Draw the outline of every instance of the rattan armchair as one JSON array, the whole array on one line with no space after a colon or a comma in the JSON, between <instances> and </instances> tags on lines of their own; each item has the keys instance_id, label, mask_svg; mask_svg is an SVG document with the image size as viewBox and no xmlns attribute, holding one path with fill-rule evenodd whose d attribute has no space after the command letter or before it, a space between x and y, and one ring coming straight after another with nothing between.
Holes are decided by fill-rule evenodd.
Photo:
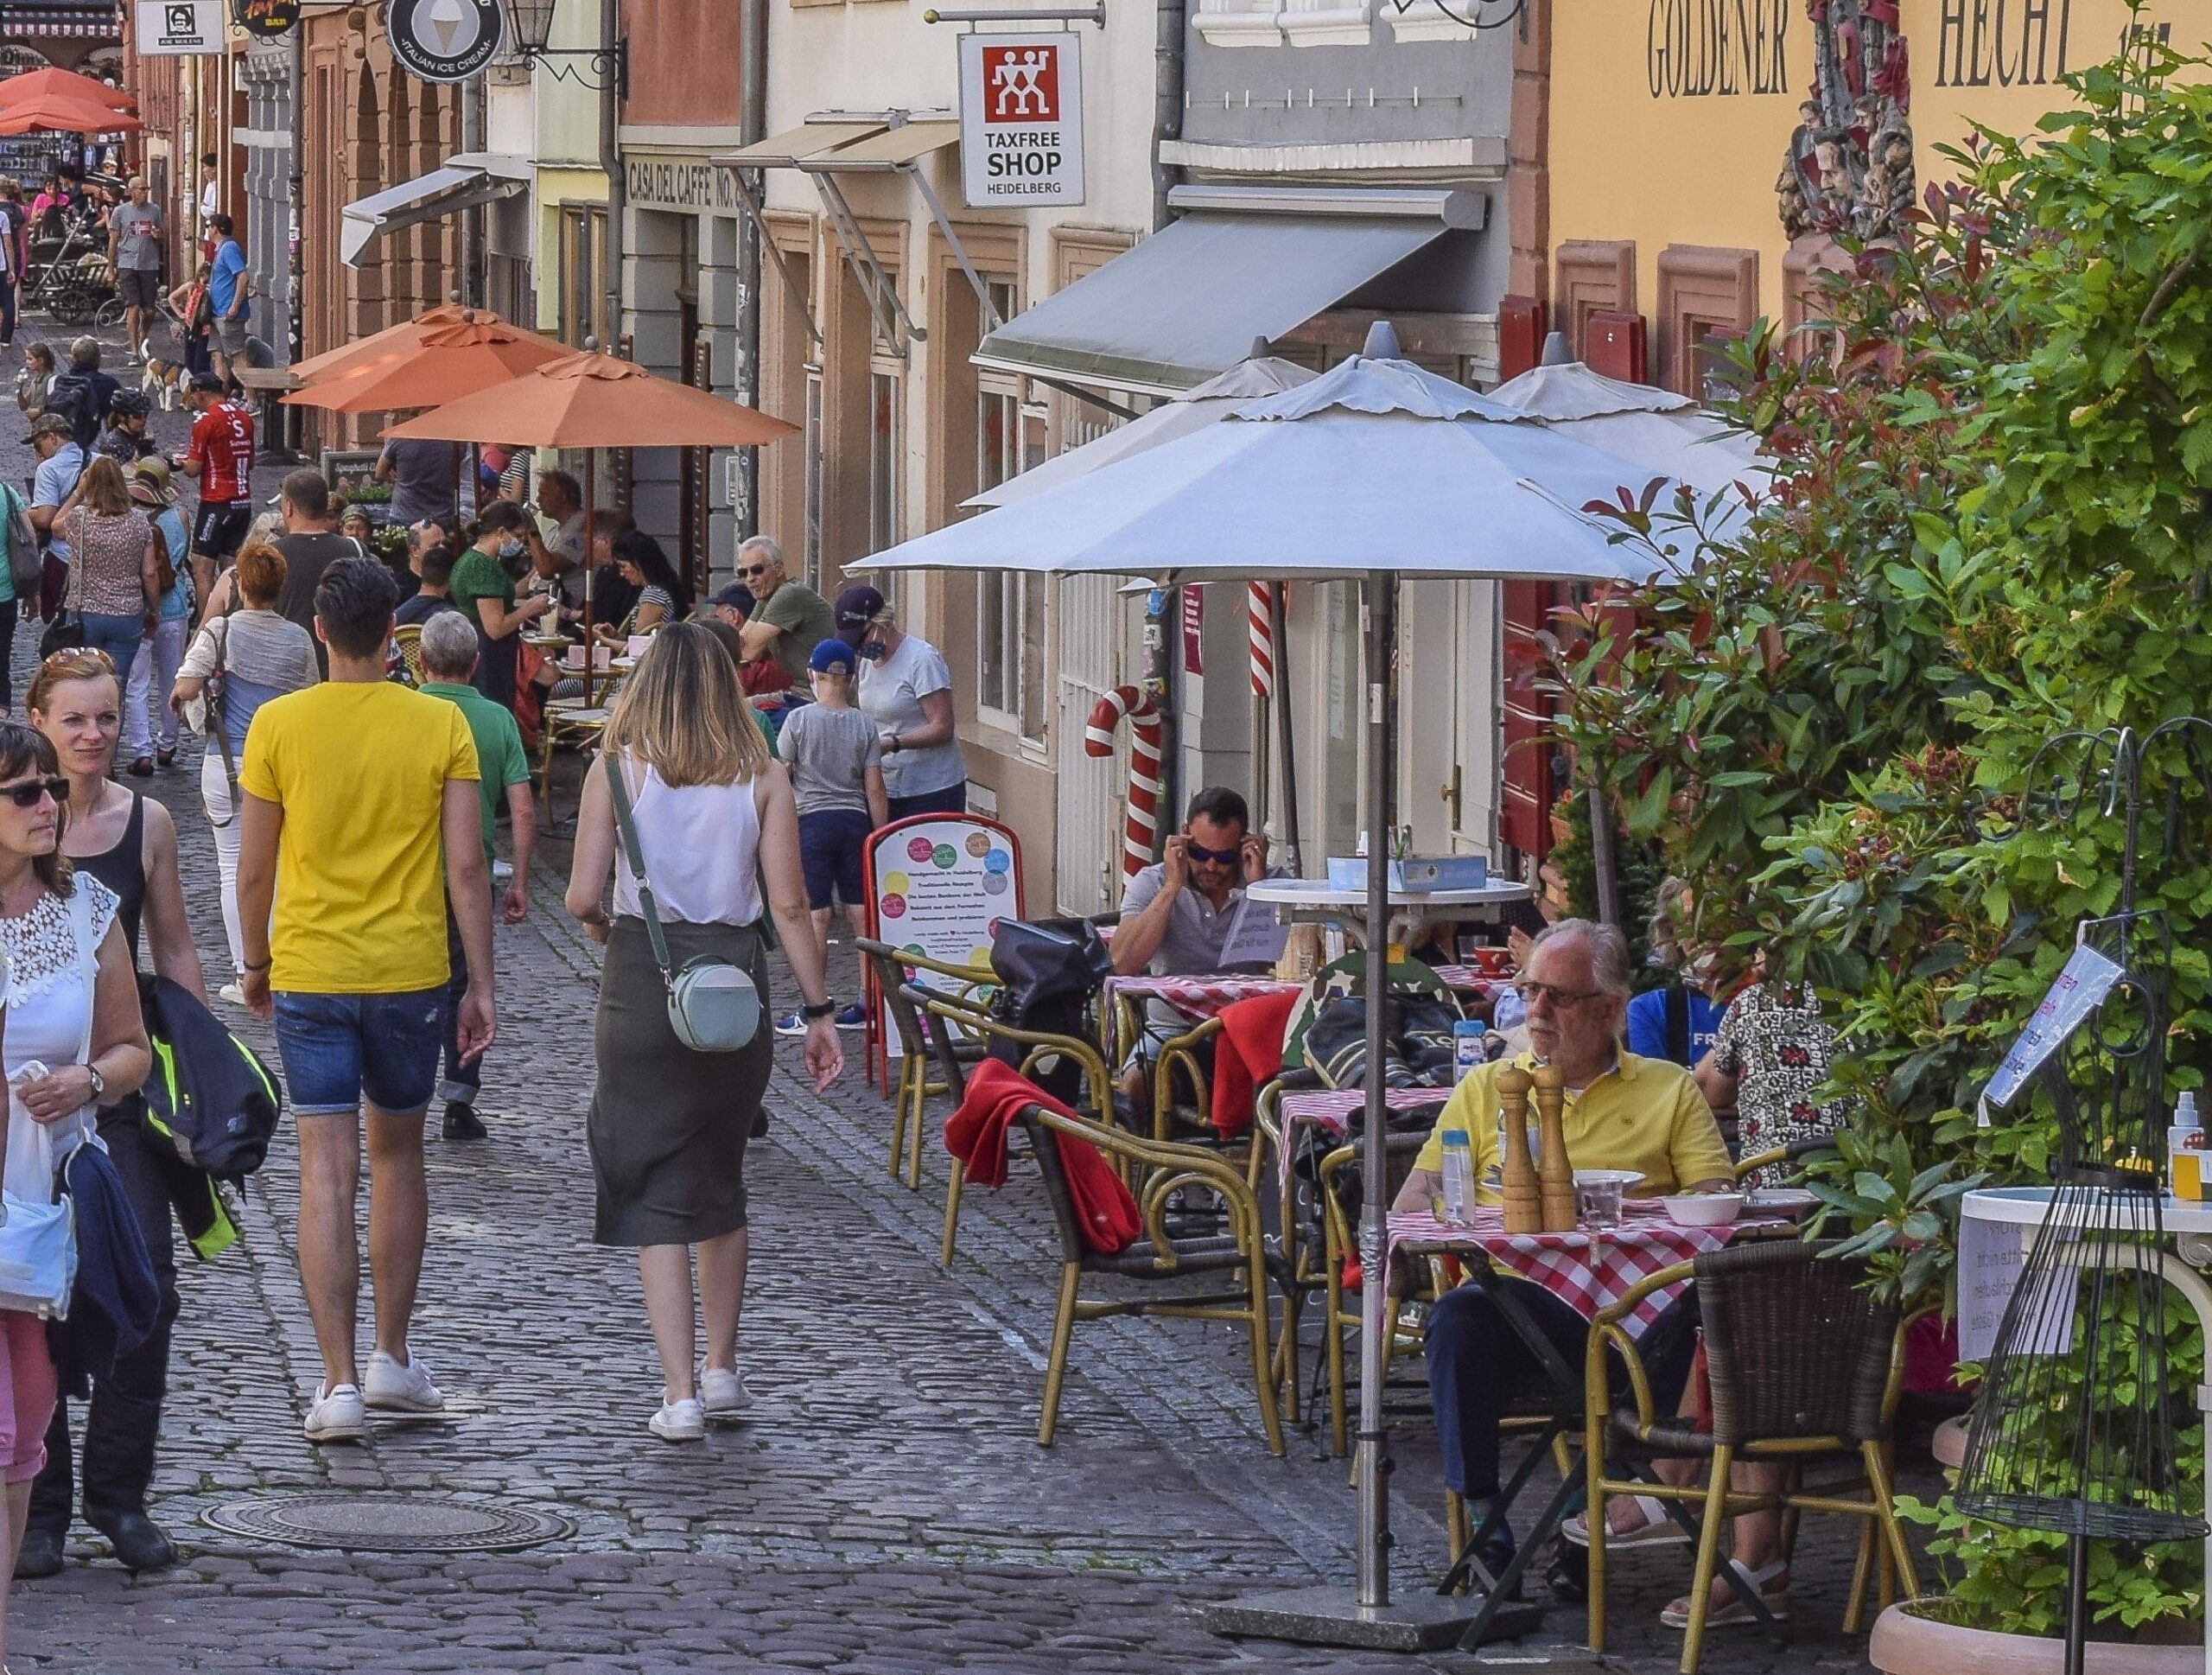
<instances>
[{"instance_id":1,"label":"rattan armchair","mask_svg":"<svg viewBox=\"0 0 2212 1675\"><path fill-rule=\"evenodd\" d=\"M1344 1283L1344 1264L1359 1253L1357 1231L1333 1188L1337 1174L1363 1159L1364 1145L1352 1142L1332 1150L1319 1163L1318 1192L1324 1237L1325 1351L1329 1386L1332 1443L1338 1458L1348 1454L1349 1421L1344 1337L1363 1327L1362 1309L1356 1294L1348 1293ZM1389 1133L1384 1137L1389 1168L1385 1201L1395 1202L1428 1137L1421 1133ZM1386 1381L1401 1340L1409 1330L1404 1311L1409 1301L1393 1292L1389 1298L1382 1373ZM1362 1285L1386 1283L1387 1276L1362 1273ZM1417 1343L1420 1328L1414 1327L1410 1333Z\"/></svg>"},{"instance_id":2,"label":"rattan armchair","mask_svg":"<svg viewBox=\"0 0 2212 1675\"><path fill-rule=\"evenodd\" d=\"M1909 1596L1916 1589L1910 1555L1892 1505L1887 1450L1899 1381L1903 1328L1897 1310L1866 1292L1865 1264L1831 1258L1834 1245L1763 1239L1740 1243L1654 1274L1596 1316L1589 1336L1585 1363L1590 1646L1602 1654L1606 1636L1606 1497L1636 1493L1664 1501L1698 1537L1681 1670L1695 1675L1725 1519L1758 1509L1782 1509L1790 1522L1784 1545L1794 1537L1794 1515L1805 1510L1845 1514L1865 1519L1844 1627L1857 1633L1878 1533ZM1647 1296L1693 1277L1700 1305L1713 1406L1713 1430L1702 1432L1671 1411L1662 1413L1624 1322ZM1609 1476L1608 1454L1634 1460L1701 1458L1710 1462L1706 1485L1671 1486L1649 1478ZM1736 1490L1730 1472L1737 1461L1769 1461L1790 1468L1787 1487L1773 1493ZM1624 1358L1633 1404L1608 1412L1607 1349ZM1801 1472L1808 1461L1854 1460L1858 1471L1839 1481L1806 1487ZM1700 1506L1694 1523L1672 1506ZM1724 1573L1740 1594L1745 1592L1732 1569Z\"/></svg>"},{"instance_id":3,"label":"rattan armchair","mask_svg":"<svg viewBox=\"0 0 2212 1675\"><path fill-rule=\"evenodd\" d=\"M965 1089L966 1073L955 1043L963 1039L988 1047L994 1041L1003 1041L1020 1051L1017 1069L1027 1077L1044 1060L1068 1057L1078 1066L1090 1091L1089 1108L1103 1125L1112 1125L1113 1079L1097 1047L1082 1038L1020 1029L1001 1021L977 1001L905 982L899 990L911 1005L929 1018L928 1041L947 1088L957 1095ZM953 1259L965 1168L957 1157L950 1159L941 1245L941 1262L948 1267Z\"/></svg>"},{"instance_id":4,"label":"rattan armchair","mask_svg":"<svg viewBox=\"0 0 2212 1675\"><path fill-rule=\"evenodd\" d=\"M1758 1170L1782 1165L1798 1165L1812 1156L1836 1150L1836 1143L1833 1136L1820 1136L1791 1142L1783 1146L1772 1148L1739 1158L1732 1167L1732 1179L1740 1186Z\"/></svg>"},{"instance_id":5,"label":"rattan armchair","mask_svg":"<svg viewBox=\"0 0 2212 1675\"><path fill-rule=\"evenodd\" d=\"M995 974L982 969L957 966L864 937L856 944L873 974L900 1048L893 1098L894 1123L889 1151L890 1173L898 1179L905 1156L905 1183L911 1190L919 1188L927 1099L933 1095L959 1093L960 1086L931 1075L936 1059L920 1013L903 990L911 978L927 973L954 984L953 992L964 997L996 983ZM951 1043L956 1062L966 1063L982 1056L981 1040L964 1035Z\"/></svg>"},{"instance_id":6,"label":"rattan armchair","mask_svg":"<svg viewBox=\"0 0 2212 1675\"><path fill-rule=\"evenodd\" d=\"M1268 1313L1268 1257L1256 1196L1235 1168L1210 1149L1153 1141L1099 1122L1068 1118L1033 1105L1020 1117L1044 1179L1061 1245L1062 1272L1038 1435L1040 1447L1052 1443L1075 1322L1120 1315L1152 1315L1240 1322L1247 1327L1263 1429L1273 1454L1286 1453L1278 1412ZM1114 1256L1094 1251L1084 1240L1058 1150L1062 1138L1091 1143L1128 1175L1147 1236ZM1177 1239L1166 1226L1170 1198L1192 1186L1218 1194L1228 1207L1225 1234ZM1234 1277L1230 1290L1197 1293L1173 1291L1163 1296L1083 1297L1080 1288L1086 1274L1150 1283L1167 1283L1207 1275Z\"/></svg>"}]
</instances>

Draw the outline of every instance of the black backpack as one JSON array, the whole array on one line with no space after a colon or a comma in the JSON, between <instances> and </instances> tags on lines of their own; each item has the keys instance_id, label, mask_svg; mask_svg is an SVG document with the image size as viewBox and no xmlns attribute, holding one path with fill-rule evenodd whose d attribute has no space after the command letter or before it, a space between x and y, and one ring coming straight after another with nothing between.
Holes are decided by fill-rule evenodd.
<instances>
[{"instance_id":1,"label":"black backpack","mask_svg":"<svg viewBox=\"0 0 2212 1675\"><path fill-rule=\"evenodd\" d=\"M97 390L86 374L73 370L60 374L54 382L46 402L45 412L65 417L71 424L73 440L88 455L98 440L106 417Z\"/></svg>"},{"instance_id":2,"label":"black backpack","mask_svg":"<svg viewBox=\"0 0 2212 1675\"><path fill-rule=\"evenodd\" d=\"M1010 1025L1031 1031L1078 1036L1086 1035L1086 1013L1102 983L1113 971L1111 957L1093 924L1077 920L1002 921L994 935L990 960L1001 984L990 1004L992 1014ZM1058 1057L1038 1065L1032 1079L1053 1096L1074 1105L1084 1099L1083 1067L1071 1058ZM1017 1043L994 1039L988 1052L1018 1069L1029 1049Z\"/></svg>"},{"instance_id":3,"label":"black backpack","mask_svg":"<svg viewBox=\"0 0 2212 1675\"><path fill-rule=\"evenodd\" d=\"M194 996L169 979L156 976L140 978L142 1008L152 1051L152 1068L142 1090L147 1132L157 1149L219 1181L236 1181L261 1168L277 1124L282 1104L279 1086L251 1049L228 1031Z\"/></svg>"}]
</instances>

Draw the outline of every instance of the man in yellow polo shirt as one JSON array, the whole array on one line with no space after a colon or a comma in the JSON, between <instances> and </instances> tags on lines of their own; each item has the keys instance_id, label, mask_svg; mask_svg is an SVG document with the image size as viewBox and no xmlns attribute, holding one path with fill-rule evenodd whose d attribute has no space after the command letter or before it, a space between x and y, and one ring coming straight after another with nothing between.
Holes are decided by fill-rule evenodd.
<instances>
[{"instance_id":1,"label":"man in yellow polo shirt","mask_svg":"<svg viewBox=\"0 0 2212 1675\"><path fill-rule=\"evenodd\" d=\"M311 1443L360 1440L367 1407L423 1414L441 1410L443 1397L408 1342L428 1224L422 1128L448 1029L448 893L468 975L452 1021L462 1059L478 1057L495 1035L489 873L480 831L479 758L461 710L385 678L397 591L380 563L355 556L330 564L315 589L315 631L328 653L328 680L268 701L255 713L245 745L238 889L247 1005L273 1024L301 1142L299 1262L326 1377L304 1423ZM355 1211L364 1105L372 1177L371 1266L374 1283L375 1345L364 1379L357 1365L356 1321L359 1282Z\"/></svg>"},{"instance_id":2,"label":"man in yellow polo shirt","mask_svg":"<svg viewBox=\"0 0 2212 1675\"><path fill-rule=\"evenodd\" d=\"M1687 1069L1630 1054L1620 1046L1630 985L1630 951L1618 929L1572 919L1550 927L1533 944L1521 984L1534 1055L1559 1067L1567 1083L1564 1130L1570 1157L1577 1167L1633 1169L1644 1175L1631 1195L1643 1197L1726 1187L1733 1180L1731 1160L1713 1115ZM1425 1340L1446 1485L1465 1497L1476 1524L1485 1516L1499 1487L1498 1424L1504 1398L1535 1372L1535 1355L1483 1288L1469 1283L1446 1294L1431 1310ZM1455 1127L1468 1131L1478 1182L1498 1162L1497 1062L1475 1068L1456 1088L1396 1202L1398 1209L1427 1209L1441 1189L1442 1135ZM1588 1323L1572 1307L1540 1286L1508 1276L1492 1283L1515 1288L1515 1299L1573 1366L1580 1368ZM1688 1367L1689 1334L1665 1334L1663 1323L1644 1340L1655 1384L1671 1403ZM1481 1559L1495 1574L1511 1555L1510 1532ZM1497 1202L1497 1191L1484 1188L1483 1201Z\"/></svg>"}]
</instances>

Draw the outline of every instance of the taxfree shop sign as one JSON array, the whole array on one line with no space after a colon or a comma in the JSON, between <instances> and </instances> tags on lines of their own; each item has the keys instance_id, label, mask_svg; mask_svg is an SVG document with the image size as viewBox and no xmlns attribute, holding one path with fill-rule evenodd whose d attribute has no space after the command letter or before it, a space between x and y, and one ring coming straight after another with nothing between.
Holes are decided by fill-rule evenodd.
<instances>
[{"instance_id":1,"label":"taxfree shop sign","mask_svg":"<svg viewBox=\"0 0 2212 1675\"><path fill-rule=\"evenodd\" d=\"M1078 39L1071 33L966 35L961 36L963 175L965 200L971 208L1081 205L1084 201L1081 72Z\"/></svg>"}]
</instances>

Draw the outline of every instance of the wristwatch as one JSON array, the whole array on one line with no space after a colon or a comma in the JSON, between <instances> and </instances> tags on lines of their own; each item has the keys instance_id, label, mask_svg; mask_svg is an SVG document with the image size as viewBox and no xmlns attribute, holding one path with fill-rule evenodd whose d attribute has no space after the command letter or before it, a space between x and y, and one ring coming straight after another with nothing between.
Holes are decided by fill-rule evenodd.
<instances>
[{"instance_id":1,"label":"wristwatch","mask_svg":"<svg viewBox=\"0 0 2212 1675\"><path fill-rule=\"evenodd\" d=\"M835 999L829 999L818 1005L808 1004L802 1006L803 1016L809 1021L829 1018L838 1009Z\"/></svg>"},{"instance_id":2,"label":"wristwatch","mask_svg":"<svg viewBox=\"0 0 2212 1675\"><path fill-rule=\"evenodd\" d=\"M105 1080L94 1066L86 1066L92 1086L92 1103L97 1105L104 1103L106 1088Z\"/></svg>"}]
</instances>

